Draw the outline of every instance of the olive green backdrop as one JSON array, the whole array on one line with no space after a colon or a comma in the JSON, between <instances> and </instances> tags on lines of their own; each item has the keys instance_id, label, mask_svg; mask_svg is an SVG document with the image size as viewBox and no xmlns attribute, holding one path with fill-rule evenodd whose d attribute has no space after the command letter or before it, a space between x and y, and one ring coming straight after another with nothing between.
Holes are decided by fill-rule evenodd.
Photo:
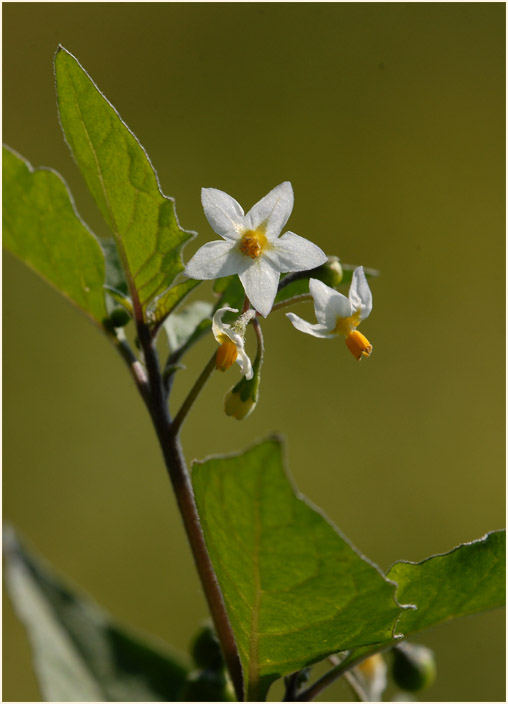
<instances>
[{"instance_id":1,"label":"olive green backdrop","mask_svg":"<svg viewBox=\"0 0 508 704\"><path fill-rule=\"evenodd\" d=\"M200 187L216 187L231 193L247 208L283 180L292 180L296 200L289 228L349 262L379 268L383 275L372 283L375 309L361 328L375 347L371 358L356 364L341 339L322 342L296 332L282 314L272 316L263 324L267 346L260 401L255 413L242 424L223 416L222 396L238 377L238 368L213 377L184 429L183 440L188 458L239 449L274 430L286 435L291 470L300 489L332 518L358 547L385 569L397 558L418 560L504 525L504 85L504 3L327 4L17 3L4 5L4 141L37 165L54 166L70 183L79 211L99 235L106 231L63 141L57 118L52 61L58 42L75 54L147 149L165 192L175 197L181 225L200 234L185 250L187 260L198 246L215 237L200 208ZM64 573L119 618L184 648L206 611L152 429L129 376L107 341L70 305L22 265L4 255L4 514ZM430 632L420 638L437 652L439 679L426 696L432 700L504 700L503 612L492 612ZM8 602L4 602L4 700L39 699L26 638ZM214 347L211 338L195 349L177 380L175 401L180 400ZM340 685L327 698L349 697ZM296 311L311 319L310 305Z\"/></svg>"}]
</instances>

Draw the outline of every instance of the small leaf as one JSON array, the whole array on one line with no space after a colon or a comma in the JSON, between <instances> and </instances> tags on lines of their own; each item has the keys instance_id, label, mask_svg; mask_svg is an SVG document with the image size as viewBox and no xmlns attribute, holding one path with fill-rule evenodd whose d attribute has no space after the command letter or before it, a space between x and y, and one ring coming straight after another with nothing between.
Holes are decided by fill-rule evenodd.
<instances>
[{"instance_id":1,"label":"small leaf","mask_svg":"<svg viewBox=\"0 0 508 704\"><path fill-rule=\"evenodd\" d=\"M29 162L9 148L3 147L3 243L6 248L33 269L101 326L107 315L103 288L105 276L104 257L98 241L79 217L67 185L59 174L47 168L34 169Z\"/></svg>"},{"instance_id":2,"label":"small leaf","mask_svg":"<svg viewBox=\"0 0 508 704\"><path fill-rule=\"evenodd\" d=\"M394 564L388 572L387 577L398 584L397 598L400 603L416 605L416 610L403 611L396 629L407 636L413 633L458 617L470 615L488 609L505 605L505 531L495 531L478 540L458 546L446 554L433 556L419 563L401 561Z\"/></svg>"},{"instance_id":3,"label":"small leaf","mask_svg":"<svg viewBox=\"0 0 508 704\"><path fill-rule=\"evenodd\" d=\"M151 322L155 324L161 324L167 317L201 281L193 279L187 279L174 285L158 297L150 309L151 317Z\"/></svg>"},{"instance_id":4,"label":"small leaf","mask_svg":"<svg viewBox=\"0 0 508 704\"><path fill-rule=\"evenodd\" d=\"M188 668L184 661L161 645L154 645L115 624L108 615L93 602L65 586L53 573L50 567L28 550L20 541L11 527L4 530L7 586L16 611L27 629L33 650L36 671L46 701L180 701L179 693L185 682Z\"/></svg>"},{"instance_id":5,"label":"small leaf","mask_svg":"<svg viewBox=\"0 0 508 704\"><path fill-rule=\"evenodd\" d=\"M214 306L211 303L203 301L195 301L182 309L182 310L169 316L164 323L164 329L167 335L169 345L172 350L176 350L186 344L189 339L197 329L201 322L210 317Z\"/></svg>"},{"instance_id":6,"label":"small leaf","mask_svg":"<svg viewBox=\"0 0 508 704\"><path fill-rule=\"evenodd\" d=\"M142 146L76 59L64 47L59 47L55 61L59 113L64 134L76 161L98 206L115 237L133 299L138 299L144 312L150 301L169 287L178 273L184 269L181 260L181 247L194 235L180 228L176 215L173 199L163 195L155 172Z\"/></svg>"},{"instance_id":7,"label":"small leaf","mask_svg":"<svg viewBox=\"0 0 508 704\"><path fill-rule=\"evenodd\" d=\"M391 639L400 610L394 599L395 586L353 548L327 519L295 491L283 467L281 443L274 437L239 455L213 458L193 465L193 481L197 504L208 548L223 594L240 653L249 701L262 701L271 682L321 659L334 652Z\"/></svg>"}]
</instances>

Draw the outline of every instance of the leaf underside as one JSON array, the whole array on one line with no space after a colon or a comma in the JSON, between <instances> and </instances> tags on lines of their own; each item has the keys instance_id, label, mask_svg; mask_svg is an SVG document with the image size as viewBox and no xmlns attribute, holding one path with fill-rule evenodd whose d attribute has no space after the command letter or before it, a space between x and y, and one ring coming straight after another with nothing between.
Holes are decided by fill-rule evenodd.
<instances>
[{"instance_id":1,"label":"leaf underside","mask_svg":"<svg viewBox=\"0 0 508 704\"><path fill-rule=\"evenodd\" d=\"M81 596L62 583L49 566L25 547L11 527L4 530L4 546L7 585L15 610L27 629L33 650L36 670L45 701L180 701L179 693L185 681L188 670L184 658L169 651L160 644L155 645L117 626L106 613L90 600Z\"/></svg>"},{"instance_id":2,"label":"leaf underside","mask_svg":"<svg viewBox=\"0 0 508 704\"><path fill-rule=\"evenodd\" d=\"M3 244L5 248L34 270L96 322L101 325L107 316L104 295L105 266L103 254L98 241L82 221L77 213L67 185L59 174L47 168L34 169L29 162L9 148L4 146L3 151Z\"/></svg>"},{"instance_id":3,"label":"leaf underside","mask_svg":"<svg viewBox=\"0 0 508 704\"><path fill-rule=\"evenodd\" d=\"M193 481L198 508L207 544L236 637L244 670L247 694L249 701L262 699L272 681L336 652L367 644L383 642L392 638L394 626L401 610L394 600L395 585L388 581L347 542L330 522L295 491L283 467L281 442L274 437L236 456L209 459L193 465Z\"/></svg>"},{"instance_id":4,"label":"leaf underside","mask_svg":"<svg viewBox=\"0 0 508 704\"><path fill-rule=\"evenodd\" d=\"M182 271L181 252L183 244L194 235L180 228L176 215L173 199L162 194L156 174L144 149L80 64L68 51L60 46L55 59L55 66L59 113L66 140L94 199L114 235L124 267L133 299L137 298L144 312L149 303L169 287L178 273Z\"/></svg>"}]
</instances>

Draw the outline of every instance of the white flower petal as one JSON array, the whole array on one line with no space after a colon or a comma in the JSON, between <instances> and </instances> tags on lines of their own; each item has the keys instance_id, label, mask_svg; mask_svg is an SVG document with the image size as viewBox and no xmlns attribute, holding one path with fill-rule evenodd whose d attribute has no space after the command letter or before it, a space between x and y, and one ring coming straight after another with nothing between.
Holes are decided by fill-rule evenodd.
<instances>
[{"instance_id":1,"label":"white flower petal","mask_svg":"<svg viewBox=\"0 0 508 704\"><path fill-rule=\"evenodd\" d=\"M245 351L243 344L241 347L237 347L238 356L236 360L240 367L242 373L249 381L253 376L253 370L252 365L250 359Z\"/></svg>"},{"instance_id":2,"label":"white flower petal","mask_svg":"<svg viewBox=\"0 0 508 704\"><path fill-rule=\"evenodd\" d=\"M215 338L219 343L220 341L219 336L225 334L230 338L230 325L222 323L222 318L225 312L233 312L237 313L238 310L226 306L221 308L217 310L213 316L212 323L212 331Z\"/></svg>"},{"instance_id":3,"label":"white flower petal","mask_svg":"<svg viewBox=\"0 0 508 704\"><path fill-rule=\"evenodd\" d=\"M366 319L372 310L372 296L362 265L354 270L351 284L349 292L349 298L354 311L356 311L361 308L360 320Z\"/></svg>"},{"instance_id":4,"label":"white flower petal","mask_svg":"<svg viewBox=\"0 0 508 704\"><path fill-rule=\"evenodd\" d=\"M315 311L318 321L330 331L334 329L336 325L337 317L341 317L346 318L352 315L351 301L342 294L329 287L319 280L311 278L309 282L309 290L314 300Z\"/></svg>"},{"instance_id":5,"label":"white flower petal","mask_svg":"<svg viewBox=\"0 0 508 704\"><path fill-rule=\"evenodd\" d=\"M277 290L280 274L265 257L260 257L252 261L251 265L242 273L238 274L242 283L246 294L252 305L259 313L265 317L269 314L273 304Z\"/></svg>"},{"instance_id":6,"label":"white flower petal","mask_svg":"<svg viewBox=\"0 0 508 704\"><path fill-rule=\"evenodd\" d=\"M294 200L293 190L290 182L284 182L271 190L268 194L252 207L245 217L245 223L248 230L263 229L268 241L277 238L288 220L293 208Z\"/></svg>"},{"instance_id":7,"label":"white flower petal","mask_svg":"<svg viewBox=\"0 0 508 704\"><path fill-rule=\"evenodd\" d=\"M286 313L286 317L288 317L294 327L300 331L315 337L329 339L335 337L335 335L329 333L328 328L320 323L312 324L304 320L295 314L291 313Z\"/></svg>"},{"instance_id":8,"label":"white flower petal","mask_svg":"<svg viewBox=\"0 0 508 704\"><path fill-rule=\"evenodd\" d=\"M201 192L201 200L205 215L213 230L224 238L236 240L244 229L244 212L242 208L236 200L224 192L220 190L212 188L203 188Z\"/></svg>"},{"instance_id":9,"label":"white flower petal","mask_svg":"<svg viewBox=\"0 0 508 704\"><path fill-rule=\"evenodd\" d=\"M308 240L297 235L291 232L287 232L281 237L273 241L271 248L266 250L265 256L282 272L291 272L304 271L315 268L323 264L327 261L327 256L319 247Z\"/></svg>"},{"instance_id":10,"label":"white flower petal","mask_svg":"<svg viewBox=\"0 0 508 704\"><path fill-rule=\"evenodd\" d=\"M198 250L187 264L185 268L185 274L191 278L208 280L230 275L235 274L244 269L247 263L245 258L237 249L236 242L228 241L214 241L204 245Z\"/></svg>"}]
</instances>

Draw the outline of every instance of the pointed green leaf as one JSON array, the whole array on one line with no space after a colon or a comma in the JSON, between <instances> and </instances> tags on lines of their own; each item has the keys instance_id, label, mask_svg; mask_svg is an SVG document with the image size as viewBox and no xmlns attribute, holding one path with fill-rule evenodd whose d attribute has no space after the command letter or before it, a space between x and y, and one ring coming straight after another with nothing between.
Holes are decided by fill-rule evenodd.
<instances>
[{"instance_id":1,"label":"pointed green leaf","mask_svg":"<svg viewBox=\"0 0 508 704\"><path fill-rule=\"evenodd\" d=\"M155 645L146 640L117 626L107 614L93 602L70 589L55 576L51 568L24 546L12 529L4 530L7 586L16 611L27 629L33 650L35 667L46 701L180 701L179 693L185 682L188 668L183 659L171 652L161 644Z\"/></svg>"},{"instance_id":2,"label":"pointed green leaf","mask_svg":"<svg viewBox=\"0 0 508 704\"><path fill-rule=\"evenodd\" d=\"M182 271L181 246L192 237L192 233L182 230L177 219L173 199L163 195L155 172L145 151L139 142L75 58L60 46L55 61L59 114L66 139L91 193L116 239L133 298L137 297L144 311L150 301L169 287L177 274Z\"/></svg>"},{"instance_id":3,"label":"pointed green leaf","mask_svg":"<svg viewBox=\"0 0 508 704\"><path fill-rule=\"evenodd\" d=\"M60 175L47 168L34 169L29 162L9 148L3 147L3 243L5 248L33 269L100 325L107 316L103 289L105 274L104 256L97 240L80 218L66 184Z\"/></svg>"},{"instance_id":4,"label":"pointed green leaf","mask_svg":"<svg viewBox=\"0 0 508 704\"><path fill-rule=\"evenodd\" d=\"M488 534L483 538L470 543L460 545L446 554L433 556L419 563L414 563L401 561L394 564L386 576L398 584L397 597L400 603L416 605L416 610L407 610L402 613L397 628L404 636L453 619L504 605L505 601L505 531L497 531Z\"/></svg>"},{"instance_id":5,"label":"pointed green leaf","mask_svg":"<svg viewBox=\"0 0 508 704\"><path fill-rule=\"evenodd\" d=\"M376 567L363 558L326 518L295 491L283 467L281 443L274 437L236 456L212 458L193 465L193 481L197 504L209 552L222 590L240 652L249 700L261 700L273 680L319 660L334 652L390 639L401 608L394 601L395 585L387 580Z\"/></svg>"}]
</instances>

